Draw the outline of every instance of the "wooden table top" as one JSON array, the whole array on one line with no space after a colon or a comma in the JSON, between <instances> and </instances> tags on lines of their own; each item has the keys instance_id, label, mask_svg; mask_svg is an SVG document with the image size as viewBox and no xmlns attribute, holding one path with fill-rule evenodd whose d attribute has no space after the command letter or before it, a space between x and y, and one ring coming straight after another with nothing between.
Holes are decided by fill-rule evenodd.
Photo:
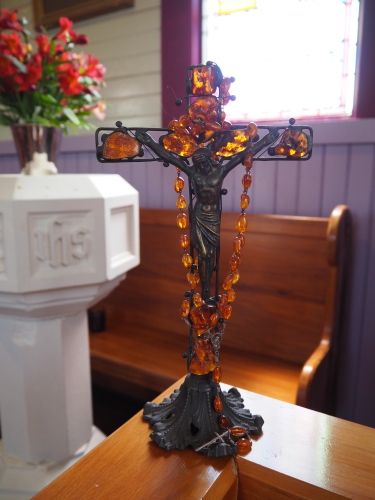
<instances>
[{"instance_id":1,"label":"wooden table top","mask_svg":"<svg viewBox=\"0 0 375 500\"><path fill-rule=\"evenodd\" d=\"M207 458L191 450L165 452L149 439L150 426L142 420L141 412L135 416L36 496L36 500L63 498L67 500L80 499L169 499L259 499L286 500L287 498L324 500L345 498L375 500L375 430L240 389L246 405L252 413L260 413L265 421L262 435L254 439L252 450L247 456L237 458L239 477L237 493L237 471L233 457ZM158 397L157 402L169 395L180 381ZM226 390L230 387L222 384L222 389Z\"/></svg>"}]
</instances>

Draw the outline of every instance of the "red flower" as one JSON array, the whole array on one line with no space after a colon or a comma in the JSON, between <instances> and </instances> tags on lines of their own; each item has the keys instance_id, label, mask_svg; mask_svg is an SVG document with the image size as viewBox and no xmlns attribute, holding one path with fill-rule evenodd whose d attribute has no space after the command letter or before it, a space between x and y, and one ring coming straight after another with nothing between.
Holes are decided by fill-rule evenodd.
<instances>
[{"instance_id":1,"label":"red flower","mask_svg":"<svg viewBox=\"0 0 375 500\"><path fill-rule=\"evenodd\" d=\"M71 42L72 42L76 45L84 45L89 43L89 40L87 36L85 35L78 35L73 31L74 32L70 32L71 36Z\"/></svg>"},{"instance_id":2,"label":"red flower","mask_svg":"<svg viewBox=\"0 0 375 500\"><path fill-rule=\"evenodd\" d=\"M10 29L18 31L23 32L23 28L20 22L17 18L17 15L18 9L13 10L15 11L10 12L6 9L1 9L2 18L1 16L0 18L0 28L5 29Z\"/></svg>"},{"instance_id":3,"label":"red flower","mask_svg":"<svg viewBox=\"0 0 375 500\"><path fill-rule=\"evenodd\" d=\"M2 33L0 35L1 40L5 43L0 45L0 53L7 53L7 48L11 54L18 59L22 60L25 54L25 50L20 37L18 33L14 32L10 34Z\"/></svg>"},{"instance_id":4,"label":"red flower","mask_svg":"<svg viewBox=\"0 0 375 500\"><path fill-rule=\"evenodd\" d=\"M61 89L67 96L76 95L80 94L83 91L84 87L79 81L80 76L81 76L78 70L72 66L69 66L64 73L59 74L58 79Z\"/></svg>"},{"instance_id":5,"label":"red flower","mask_svg":"<svg viewBox=\"0 0 375 500\"><path fill-rule=\"evenodd\" d=\"M33 89L41 78L43 69L41 64L42 60L40 54L35 54L26 65L27 70L27 74L21 73L17 73L14 77L15 82L18 86L18 91L28 91Z\"/></svg>"},{"instance_id":6,"label":"red flower","mask_svg":"<svg viewBox=\"0 0 375 500\"><path fill-rule=\"evenodd\" d=\"M5 57L1 57L0 53L0 77L8 77L13 75L17 73L17 68L12 64L10 60ZM1 49L1 45L0 47L1 53L2 53L6 53ZM12 54L8 54L6 55L10 55Z\"/></svg>"},{"instance_id":7,"label":"red flower","mask_svg":"<svg viewBox=\"0 0 375 500\"><path fill-rule=\"evenodd\" d=\"M94 80L101 81L104 77L106 69L103 65L99 63L98 59L90 54L80 54L79 59L81 70L83 76L87 76L93 78Z\"/></svg>"},{"instance_id":8,"label":"red flower","mask_svg":"<svg viewBox=\"0 0 375 500\"><path fill-rule=\"evenodd\" d=\"M51 44L48 36L44 34L39 34L35 37L35 41L38 47L38 51L40 55L44 56L48 56L50 54Z\"/></svg>"}]
</instances>

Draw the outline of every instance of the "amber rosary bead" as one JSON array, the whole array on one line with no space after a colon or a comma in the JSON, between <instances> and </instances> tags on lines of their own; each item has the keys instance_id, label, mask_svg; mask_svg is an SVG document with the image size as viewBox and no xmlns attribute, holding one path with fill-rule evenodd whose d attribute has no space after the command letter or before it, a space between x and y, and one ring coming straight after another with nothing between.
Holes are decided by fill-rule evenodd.
<instances>
[{"instance_id":1,"label":"amber rosary bead","mask_svg":"<svg viewBox=\"0 0 375 500\"><path fill-rule=\"evenodd\" d=\"M230 303L235 301L236 293L235 295L235 290L232 288L228 290L228 302L230 302Z\"/></svg>"},{"instance_id":2,"label":"amber rosary bead","mask_svg":"<svg viewBox=\"0 0 375 500\"><path fill-rule=\"evenodd\" d=\"M203 301L201 295L199 293L195 293L193 297L194 306L199 307L203 305Z\"/></svg>"},{"instance_id":3,"label":"amber rosary bead","mask_svg":"<svg viewBox=\"0 0 375 500\"><path fill-rule=\"evenodd\" d=\"M247 173L242 177L242 184L244 188L245 189L249 189L252 183L252 175Z\"/></svg>"},{"instance_id":4,"label":"amber rosary bead","mask_svg":"<svg viewBox=\"0 0 375 500\"><path fill-rule=\"evenodd\" d=\"M187 207L187 205L185 197L183 195L179 195L176 202L176 207L180 209L183 209Z\"/></svg>"},{"instance_id":5,"label":"amber rosary bead","mask_svg":"<svg viewBox=\"0 0 375 500\"><path fill-rule=\"evenodd\" d=\"M221 316L217 313L215 313L211 315L209 321L209 326L211 329L215 327L217 324L220 317Z\"/></svg>"},{"instance_id":6,"label":"amber rosary bead","mask_svg":"<svg viewBox=\"0 0 375 500\"><path fill-rule=\"evenodd\" d=\"M236 230L240 233L242 233L246 231L247 227L247 220L245 214L241 214L238 218L236 222Z\"/></svg>"},{"instance_id":7,"label":"amber rosary bead","mask_svg":"<svg viewBox=\"0 0 375 500\"><path fill-rule=\"evenodd\" d=\"M185 253L182 257L182 262L184 266L184 267L188 268L192 265L193 261L193 259L189 254Z\"/></svg>"},{"instance_id":8,"label":"amber rosary bead","mask_svg":"<svg viewBox=\"0 0 375 500\"><path fill-rule=\"evenodd\" d=\"M233 271L232 276L232 285L234 285L238 282L240 278L240 274L238 269L237 269Z\"/></svg>"},{"instance_id":9,"label":"amber rosary bead","mask_svg":"<svg viewBox=\"0 0 375 500\"><path fill-rule=\"evenodd\" d=\"M185 300L182 303L180 310L181 316L184 317L188 317L188 316L190 312L190 305L189 301Z\"/></svg>"},{"instance_id":10,"label":"amber rosary bead","mask_svg":"<svg viewBox=\"0 0 375 500\"><path fill-rule=\"evenodd\" d=\"M230 428L230 435L233 437L242 437L246 436L247 432L245 428L239 426L235 426L235 427Z\"/></svg>"},{"instance_id":11,"label":"amber rosary bead","mask_svg":"<svg viewBox=\"0 0 375 500\"><path fill-rule=\"evenodd\" d=\"M233 276L234 275L230 274L225 278L223 285L224 290L229 290L231 288L233 281Z\"/></svg>"},{"instance_id":12,"label":"amber rosary bead","mask_svg":"<svg viewBox=\"0 0 375 500\"><path fill-rule=\"evenodd\" d=\"M253 164L253 154L249 153L247 154L246 155L244 161L244 166L246 170L250 170L252 168Z\"/></svg>"},{"instance_id":13,"label":"amber rosary bead","mask_svg":"<svg viewBox=\"0 0 375 500\"><path fill-rule=\"evenodd\" d=\"M184 233L182 233L179 240L180 244L180 246L184 249L185 249L189 246L190 242L189 236Z\"/></svg>"},{"instance_id":14,"label":"amber rosary bead","mask_svg":"<svg viewBox=\"0 0 375 500\"><path fill-rule=\"evenodd\" d=\"M231 317L232 313L232 306L230 305L226 305L223 309L222 314L224 319L229 319Z\"/></svg>"},{"instance_id":15,"label":"amber rosary bead","mask_svg":"<svg viewBox=\"0 0 375 500\"><path fill-rule=\"evenodd\" d=\"M219 418L219 427L224 430L228 430L230 427L231 426L229 418L224 415L220 415Z\"/></svg>"},{"instance_id":16,"label":"amber rosary bead","mask_svg":"<svg viewBox=\"0 0 375 500\"><path fill-rule=\"evenodd\" d=\"M217 413L221 413L223 408L222 400L221 400L220 396L216 396L214 399L213 405L215 410Z\"/></svg>"},{"instance_id":17,"label":"amber rosary bead","mask_svg":"<svg viewBox=\"0 0 375 500\"><path fill-rule=\"evenodd\" d=\"M177 224L180 229L186 229L187 225L187 217L185 213L179 213L177 217Z\"/></svg>"},{"instance_id":18,"label":"amber rosary bead","mask_svg":"<svg viewBox=\"0 0 375 500\"><path fill-rule=\"evenodd\" d=\"M251 441L245 438L241 438L236 442L238 452L240 455L244 455L250 452L252 445Z\"/></svg>"},{"instance_id":19,"label":"amber rosary bead","mask_svg":"<svg viewBox=\"0 0 375 500\"><path fill-rule=\"evenodd\" d=\"M216 366L213 371L212 374L212 378L215 383L218 384L221 382L222 378L222 371L220 367L221 366Z\"/></svg>"},{"instance_id":20,"label":"amber rosary bead","mask_svg":"<svg viewBox=\"0 0 375 500\"><path fill-rule=\"evenodd\" d=\"M184 187L184 179L181 177L177 177L175 180L174 184L174 188L176 192L181 192Z\"/></svg>"},{"instance_id":21,"label":"amber rosary bead","mask_svg":"<svg viewBox=\"0 0 375 500\"><path fill-rule=\"evenodd\" d=\"M240 257L238 253L234 253L231 257L229 261L229 265L230 271L233 271L239 267L240 263Z\"/></svg>"},{"instance_id":22,"label":"amber rosary bead","mask_svg":"<svg viewBox=\"0 0 375 500\"><path fill-rule=\"evenodd\" d=\"M252 139L253 138L257 135L258 131L258 127L254 122L250 122L247 126L246 133L248 136L248 137Z\"/></svg>"},{"instance_id":23,"label":"amber rosary bead","mask_svg":"<svg viewBox=\"0 0 375 500\"><path fill-rule=\"evenodd\" d=\"M227 304L228 302L228 296L227 294L223 294L220 298L217 306L220 311L222 311Z\"/></svg>"},{"instance_id":24,"label":"amber rosary bead","mask_svg":"<svg viewBox=\"0 0 375 500\"><path fill-rule=\"evenodd\" d=\"M249 207L250 201L250 197L246 193L242 193L240 199L240 206L242 210L244 210Z\"/></svg>"}]
</instances>

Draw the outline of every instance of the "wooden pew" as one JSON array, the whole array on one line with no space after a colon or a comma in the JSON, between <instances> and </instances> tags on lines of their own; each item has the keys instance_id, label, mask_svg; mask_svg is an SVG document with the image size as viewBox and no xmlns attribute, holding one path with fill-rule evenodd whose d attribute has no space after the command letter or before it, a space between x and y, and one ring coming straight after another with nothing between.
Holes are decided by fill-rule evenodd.
<instances>
[{"instance_id":1,"label":"wooden pew","mask_svg":"<svg viewBox=\"0 0 375 500\"><path fill-rule=\"evenodd\" d=\"M221 363L224 382L278 399L328 413L334 414L336 362L339 346L343 298L343 280L347 262L349 212L345 206L337 206L329 219L325 218L250 215L240 270L241 278L237 285L232 317L228 321L221 348ZM178 244L179 234L175 211L142 209L141 214L141 265L130 272L117 289L96 307L105 309L107 318L106 332L90 334L90 348L93 382L146 400L152 398L186 373L186 362L180 355L188 346L188 328L180 319L179 309L187 289L186 270L181 263L182 251ZM226 277L234 237L236 214L224 213L222 218L220 282Z\"/></svg>"},{"instance_id":2,"label":"wooden pew","mask_svg":"<svg viewBox=\"0 0 375 500\"><path fill-rule=\"evenodd\" d=\"M208 458L190 449L165 451L149 439L150 427L143 420L140 412L33 498L37 500L63 499L68 500L119 500L126 499L147 500L151 499L190 500L202 499L207 500L342 500L346 499L363 500L375 500L375 430L240 389L246 406L253 412L262 414L265 421L262 434L255 439L250 453L244 456L213 458ZM158 403L180 385L180 381L157 398ZM228 390L229 386L223 384L223 389Z\"/></svg>"}]
</instances>

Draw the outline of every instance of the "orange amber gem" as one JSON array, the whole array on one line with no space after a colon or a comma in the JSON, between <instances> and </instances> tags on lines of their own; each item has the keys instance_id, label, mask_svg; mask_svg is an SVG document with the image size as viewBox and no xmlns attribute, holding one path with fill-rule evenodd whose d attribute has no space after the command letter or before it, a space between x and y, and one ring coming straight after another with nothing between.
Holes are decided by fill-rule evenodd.
<instances>
[{"instance_id":1,"label":"orange amber gem","mask_svg":"<svg viewBox=\"0 0 375 500\"><path fill-rule=\"evenodd\" d=\"M163 137L163 142L164 148L168 151L175 153L183 157L189 157L197 150L198 146L195 140L187 131L187 130L179 126L174 133L171 133Z\"/></svg>"},{"instance_id":2,"label":"orange amber gem","mask_svg":"<svg viewBox=\"0 0 375 500\"><path fill-rule=\"evenodd\" d=\"M212 374L212 378L215 383L218 384L221 382L222 378L222 372L220 366L216 366L213 371Z\"/></svg>"},{"instance_id":3,"label":"orange amber gem","mask_svg":"<svg viewBox=\"0 0 375 500\"><path fill-rule=\"evenodd\" d=\"M215 410L217 413L221 413L223 408L223 405L220 397L218 396L217 395L214 399L213 405Z\"/></svg>"},{"instance_id":4,"label":"orange amber gem","mask_svg":"<svg viewBox=\"0 0 375 500\"><path fill-rule=\"evenodd\" d=\"M189 246L190 243L189 236L184 233L182 233L180 237L180 246L185 249Z\"/></svg>"},{"instance_id":5,"label":"orange amber gem","mask_svg":"<svg viewBox=\"0 0 375 500\"><path fill-rule=\"evenodd\" d=\"M230 274L225 278L223 285L223 289L225 290L229 290L231 288L233 281L233 276L234 275Z\"/></svg>"},{"instance_id":6,"label":"orange amber gem","mask_svg":"<svg viewBox=\"0 0 375 500\"><path fill-rule=\"evenodd\" d=\"M184 266L184 267L188 268L192 265L193 261L193 259L188 253L184 254L182 258L182 262Z\"/></svg>"},{"instance_id":7,"label":"orange amber gem","mask_svg":"<svg viewBox=\"0 0 375 500\"><path fill-rule=\"evenodd\" d=\"M183 195L179 195L177 199L176 204L177 208L182 209L186 208L187 204L186 203L185 197Z\"/></svg>"},{"instance_id":8,"label":"orange amber gem","mask_svg":"<svg viewBox=\"0 0 375 500\"><path fill-rule=\"evenodd\" d=\"M103 158L108 159L113 159L132 158L136 156L140 153L140 145L137 140L131 137L125 133L119 131L113 133L108 136L103 145Z\"/></svg>"},{"instance_id":9,"label":"orange amber gem","mask_svg":"<svg viewBox=\"0 0 375 500\"><path fill-rule=\"evenodd\" d=\"M281 141L275 148L275 153L279 155L301 157L305 156L308 152L309 146L307 135L301 132L294 130L286 129L282 137Z\"/></svg>"},{"instance_id":10,"label":"orange amber gem","mask_svg":"<svg viewBox=\"0 0 375 500\"><path fill-rule=\"evenodd\" d=\"M232 130L224 133L218 143L215 151L218 156L229 157L239 153L245 150L248 145L249 137L245 134L246 130Z\"/></svg>"},{"instance_id":11,"label":"orange amber gem","mask_svg":"<svg viewBox=\"0 0 375 500\"><path fill-rule=\"evenodd\" d=\"M232 274L233 278L232 284L234 285L238 282L240 278L240 274L238 269L234 270Z\"/></svg>"},{"instance_id":12,"label":"orange amber gem","mask_svg":"<svg viewBox=\"0 0 375 500\"><path fill-rule=\"evenodd\" d=\"M201 123L194 123L190 128L190 133L193 135L198 135L205 131L204 125Z\"/></svg>"},{"instance_id":13,"label":"orange amber gem","mask_svg":"<svg viewBox=\"0 0 375 500\"><path fill-rule=\"evenodd\" d=\"M184 179L181 177L177 177L175 180L174 184L174 188L176 192L181 192L184 187Z\"/></svg>"},{"instance_id":14,"label":"orange amber gem","mask_svg":"<svg viewBox=\"0 0 375 500\"><path fill-rule=\"evenodd\" d=\"M247 153L244 160L244 166L246 170L250 170L252 168L253 164L253 154L251 153Z\"/></svg>"},{"instance_id":15,"label":"orange amber gem","mask_svg":"<svg viewBox=\"0 0 375 500\"><path fill-rule=\"evenodd\" d=\"M247 126L247 130L246 131L249 138L253 138L257 135L258 131L258 127L257 126L254 122L250 122Z\"/></svg>"},{"instance_id":16,"label":"orange amber gem","mask_svg":"<svg viewBox=\"0 0 375 500\"><path fill-rule=\"evenodd\" d=\"M218 313L215 313L211 315L209 321L209 326L210 328L214 328L218 322L218 321L220 317Z\"/></svg>"},{"instance_id":17,"label":"orange amber gem","mask_svg":"<svg viewBox=\"0 0 375 500\"><path fill-rule=\"evenodd\" d=\"M203 305L203 301L201 295L199 293L195 293L193 297L194 306L199 307Z\"/></svg>"},{"instance_id":18,"label":"orange amber gem","mask_svg":"<svg viewBox=\"0 0 375 500\"><path fill-rule=\"evenodd\" d=\"M245 236L241 233L236 236L241 240L242 249L245 245Z\"/></svg>"},{"instance_id":19,"label":"orange amber gem","mask_svg":"<svg viewBox=\"0 0 375 500\"><path fill-rule=\"evenodd\" d=\"M193 355L189 367L189 372L198 375L202 375L207 374L213 370L215 366L215 357L213 345L209 339L203 338L199 339L199 337L194 344L193 349Z\"/></svg>"},{"instance_id":20,"label":"orange amber gem","mask_svg":"<svg viewBox=\"0 0 375 500\"><path fill-rule=\"evenodd\" d=\"M182 317L186 317L189 315L190 311L190 306L189 301L185 300L182 303L180 310L181 315Z\"/></svg>"},{"instance_id":21,"label":"orange amber gem","mask_svg":"<svg viewBox=\"0 0 375 500\"><path fill-rule=\"evenodd\" d=\"M189 115L193 118L200 118L205 122L207 118L215 109L217 112L218 106L218 102L217 98L213 96L207 97L199 97L189 106L188 111Z\"/></svg>"},{"instance_id":22,"label":"orange amber gem","mask_svg":"<svg viewBox=\"0 0 375 500\"><path fill-rule=\"evenodd\" d=\"M197 95L212 94L216 91L216 87L215 83L217 71L216 67L214 66L199 65L193 69L192 86L192 94Z\"/></svg>"},{"instance_id":23,"label":"orange amber gem","mask_svg":"<svg viewBox=\"0 0 375 500\"><path fill-rule=\"evenodd\" d=\"M220 298L217 306L220 311L222 311L227 304L228 302L228 298L227 294L223 294Z\"/></svg>"},{"instance_id":24,"label":"orange amber gem","mask_svg":"<svg viewBox=\"0 0 375 500\"><path fill-rule=\"evenodd\" d=\"M221 429L228 430L230 427L230 422L229 418L224 415L220 415L219 418L219 426Z\"/></svg>"},{"instance_id":25,"label":"orange amber gem","mask_svg":"<svg viewBox=\"0 0 375 500\"><path fill-rule=\"evenodd\" d=\"M186 127L190 124L191 120L190 116L186 114L181 116L180 116L179 120L179 124L184 127Z\"/></svg>"},{"instance_id":26,"label":"orange amber gem","mask_svg":"<svg viewBox=\"0 0 375 500\"><path fill-rule=\"evenodd\" d=\"M180 127L181 127L181 126L177 120L174 119L172 120L168 123L168 129L172 130L174 131Z\"/></svg>"},{"instance_id":27,"label":"orange amber gem","mask_svg":"<svg viewBox=\"0 0 375 500\"><path fill-rule=\"evenodd\" d=\"M233 302L235 301L235 295L236 297L235 290L232 288L228 290L228 302L232 303Z\"/></svg>"},{"instance_id":28,"label":"orange amber gem","mask_svg":"<svg viewBox=\"0 0 375 500\"><path fill-rule=\"evenodd\" d=\"M239 235L237 236L236 236L233 242L233 248L234 252L239 252L242 248L242 241Z\"/></svg>"},{"instance_id":29,"label":"orange amber gem","mask_svg":"<svg viewBox=\"0 0 375 500\"><path fill-rule=\"evenodd\" d=\"M240 233L242 233L246 231L247 227L247 220L245 215L243 214L241 214L238 218L236 222L236 230Z\"/></svg>"},{"instance_id":30,"label":"orange amber gem","mask_svg":"<svg viewBox=\"0 0 375 500\"><path fill-rule=\"evenodd\" d=\"M250 202L250 198L247 194L243 193L241 195L240 202L240 206L242 210L244 210L249 206Z\"/></svg>"},{"instance_id":31,"label":"orange amber gem","mask_svg":"<svg viewBox=\"0 0 375 500\"><path fill-rule=\"evenodd\" d=\"M251 174L245 174L242 178L242 184L244 188L245 189L249 189L251 185L252 181L252 177Z\"/></svg>"},{"instance_id":32,"label":"orange amber gem","mask_svg":"<svg viewBox=\"0 0 375 500\"><path fill-rule=\"evenodd\" d=\"M248 439L244 438L240 438L237 442L236 444L237 446L238 452L240 455L244 455L250 452L251 448L252 448L252 444Z\"/></svg>"},{"instance_id":33,"label":"orange amber gem","mask_svg":"<svg viewBox=\"0 0 375 500\"><path fill-rule=\"evenodd\" d=\"M231 317L232 313L232 306L230 305L226 305L223 310L222 313L224 319L229 319Z\"/></svg>"},{"instance_id":34,"label":"orange amber gem","mask_svg":"<svg viewBox=\"0 0 375 500\"><path fill-rule=\"evenodd\" d=\"M233 437L241 437L245 436L247 432L245 428L239 426L235 426L230 429L230 435Z\"/></svg>"},{"instance_id":35,"label":"orange amber gem","mask_svg":"<svg viewBox=\"0 0 375 500\"><path fill-rule=\"evenodd\" d=\"M177 224L180 229L186 229L187 225L187 217L185 213L179 213L177 217Z\"/></svg>"},{"instance_id":36,"label":"orange amber gem","mask_svg":"<svg viewBox=\"0 0 375 500\"><path fill-rule=\"evenodd\" d=\"M200 280L198 274L194 273L187 273L187 280L192 289L195 289Z\"/></svg>"},{"instance_id":37,"label":"orange amber gem","mask_svg":"<svg viewBox=\"0 0 375 500\"><path fill-rule=\"evenodd\" d=\"M230 271L233 271L239 267L240 263L240 258L239 254L235 253L230 257L229 263Z\"/></svg>"}]
</instances>

